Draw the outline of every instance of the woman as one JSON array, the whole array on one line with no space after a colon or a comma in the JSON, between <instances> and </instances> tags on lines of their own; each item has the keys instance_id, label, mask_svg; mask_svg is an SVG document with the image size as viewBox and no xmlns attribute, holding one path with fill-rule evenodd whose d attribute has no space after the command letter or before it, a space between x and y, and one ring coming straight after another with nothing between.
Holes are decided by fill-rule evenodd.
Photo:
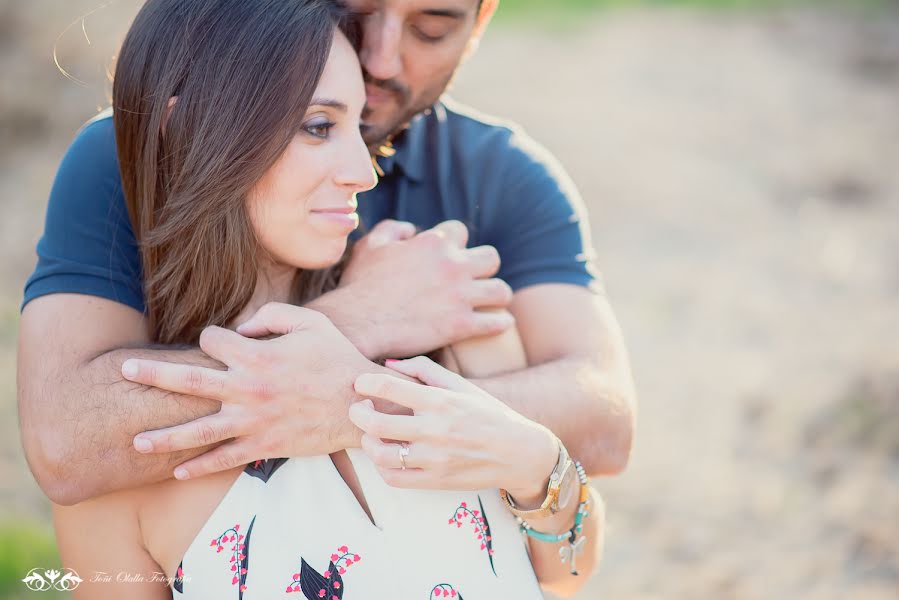
<instances>
[{"instance_id":1,"label":"woman","mask_svg":"<svg viewBox=\"0 0 899 600\"><path fill-rule=\"evenodd\" d=\"M580 482L559 441L546 428L526 419L455 374L422 357L392 362L384 374L359 377L355 389L366 397L388 396L412 409L413 415L385 415L366 400L352 406L350 417L364 432L363 448L308 458L260 460L240 468L186 481L171 480L53 510L63 564L85 580L74 590L76 598L223 598L269 598L292 594L308 598L540 598L540 585L566 595L586 578L570 575L577 560L583 575L597 562L603 510L599 498ZM265 304L323 320L322 315L294 306L333 286L350 232L357 226L355 194L376 184L370 159L358 129L365 93L349 27L329 0L149 0L134 22L119 56L113 92L117 145L130 216L141 247L149 326L156 341L195 344L204 326L217 324L254 337L269 334L246 320ZM475 364L482 372L520 366L522 351L515 336L469 342L448 350L465 373ZM474 449L470 468L445 474L441 487L464 492L433 490L434 477L448 436ZM450 432L444 424L461 416L473 425ZM529 519L523 539L513 511Z\"/></svg>"}]
</instances>

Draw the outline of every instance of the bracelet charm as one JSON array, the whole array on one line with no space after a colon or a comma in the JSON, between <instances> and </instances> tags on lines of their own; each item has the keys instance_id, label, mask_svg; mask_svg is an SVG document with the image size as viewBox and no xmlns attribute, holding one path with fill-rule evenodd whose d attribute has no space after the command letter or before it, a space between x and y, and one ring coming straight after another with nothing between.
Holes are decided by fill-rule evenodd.
<instances>
[{"instance_id":1,"label":"bracelet charm","mask_svg":"<svg viewBox=\"0 0 899 600\"><path fill-rule=\"evenodd\" d=\"M559 556L562 563L568 562L571 575L578 575L576 561L576 556L583 553L586 536L582 535L582 524L584 517L589 516L589 480L583 467L580 462L573 460L580 483L579 503L573 526L566 532L559 534L549 534L535 530L524 520L518 517L519 527L522 533L540 541L554 543L567 541L567 545L563 545L559 550Z\"/></svg>"}]
</instances>

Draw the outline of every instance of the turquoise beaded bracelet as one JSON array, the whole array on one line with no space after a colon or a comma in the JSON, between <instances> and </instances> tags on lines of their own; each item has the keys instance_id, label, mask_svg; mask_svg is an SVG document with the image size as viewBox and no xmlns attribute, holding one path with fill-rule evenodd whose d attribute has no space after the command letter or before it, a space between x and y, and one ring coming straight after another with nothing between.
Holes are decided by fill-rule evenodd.
<instances>
[{"instance_id":1,"label":"turquoise beaded bracelet","mask_svg":"<svg viewBox=\"0 0 899 600\"><path fill-rule=\"evenodd\" d=\"M560 558L562 562L570 561L570 570L573 575L577 575L576 563L575 559L576 555L582 552L585 536L581 535L583 519L589 515L588 509L589 505L589 480L583 467L579 461L573 460L580 483L579 503L573 526L567 531L560 534L550 534L534 530L524 519L518 518L520 531L525 534L539 541L554 543L568 541L568 545L560 548Z\"/></svg>"}]
</instances>

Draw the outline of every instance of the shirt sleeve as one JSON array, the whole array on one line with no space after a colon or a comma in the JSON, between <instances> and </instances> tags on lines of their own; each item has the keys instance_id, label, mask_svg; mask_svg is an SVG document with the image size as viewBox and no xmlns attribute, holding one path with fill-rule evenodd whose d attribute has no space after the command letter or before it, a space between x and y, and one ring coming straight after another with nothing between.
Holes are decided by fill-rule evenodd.
<instances>
[{"instance_id":1,"label":"shirt sleeve","mask_svg":"<svg viewBox=\"0 0 899 600\"><path fill-rule=\"evenodd\" d=\"M48 203L43 234L37 245L37 263L34 271L26 282L22 307L35 298L53 293L77 293L97 296L125 304L140 312L144 311L140 259L124 200L117 160L112 119L106 118L90 123L79 132L64 157L55 178Z\"/></svg>"},{"instance_id":2,"label":"shirt sleeve","mask_svg":"<svg viewBox=\"0 0 899 600\"><path fill-rule=\"evenodd\" d=\"M494 150L494 157L503 157L496 166L503 175L491 191L492 200L483 202L482 212L485 242L496 246L501 258L501 267L498 275L515 290L542 283L563 283L589 287L598 279L586 209L577 189L558 161L545 149L520 131L506 129L507 135L502 137L502 147Z\"/></svg>"}]
</instances>

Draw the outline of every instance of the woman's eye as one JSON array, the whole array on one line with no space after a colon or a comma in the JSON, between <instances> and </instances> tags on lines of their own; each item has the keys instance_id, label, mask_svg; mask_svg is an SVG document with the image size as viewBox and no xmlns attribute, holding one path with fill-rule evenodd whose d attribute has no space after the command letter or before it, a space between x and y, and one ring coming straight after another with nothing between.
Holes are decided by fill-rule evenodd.
<instances>
[{"instance_id":1,"label":"woman's eye","mask_svg":"<svg viewBox=\"0 0 899 600\"><path fill-rule=\"evenodd\" d=\"M309 134L320 139L327 139L331 129L336 123L330 122L320 122L311 124L304 126L304 130Z\"/></svg>"}]
</instances>

